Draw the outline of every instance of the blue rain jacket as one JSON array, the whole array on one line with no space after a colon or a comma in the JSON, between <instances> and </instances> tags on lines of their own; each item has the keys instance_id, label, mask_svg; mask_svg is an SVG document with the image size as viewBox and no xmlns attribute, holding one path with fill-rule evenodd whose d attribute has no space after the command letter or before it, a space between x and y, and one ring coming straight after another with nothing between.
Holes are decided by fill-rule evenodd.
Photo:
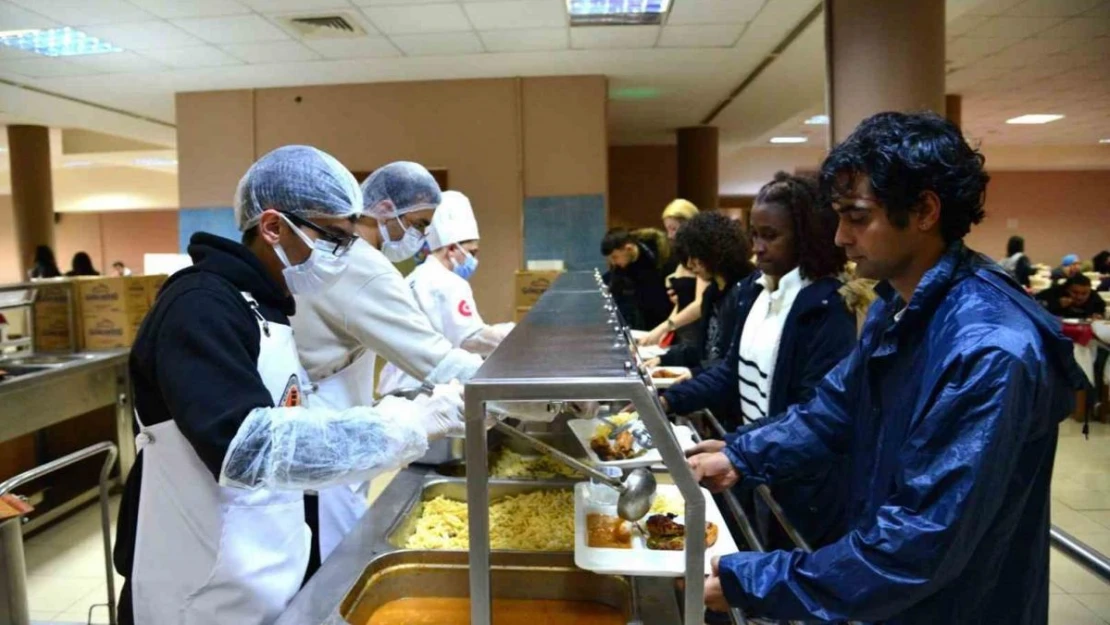
<instances>
[{"instance_id":1,"label":"blue rain jacket","mask_svg":"<svg viewBox=\"0 0 1110 625\"><path fill-rule=\"evenodd\" d=\"M783 420L732 440L725 452L749 485L779 481L846 455L850 460L849 533L815 552L738 553L720 559L722 586L730 604L753 616L831 621L848 620L894 624L1046 624L1048 612L1049 490L1059 423L1073 409L1075 390L1087 384L1073 357L1073 349L1055 321L993 262L956 242L923 279L905 312L899 295L883 283L854 352L825 378L810 403L791 407Z\"/></svg>"}]
</instances>

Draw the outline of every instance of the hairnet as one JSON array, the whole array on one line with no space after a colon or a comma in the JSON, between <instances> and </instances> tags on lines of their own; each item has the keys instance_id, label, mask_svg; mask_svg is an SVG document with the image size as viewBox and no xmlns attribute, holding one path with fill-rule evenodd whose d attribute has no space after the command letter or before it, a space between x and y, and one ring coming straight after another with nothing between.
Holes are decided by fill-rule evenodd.
<instances>
[{"instance_id":1,"label":"hairnet","mask_svg":"<svg viewBox=\"0 0 1110 625\"><path fill-rule=\"evenodd\" d=\"M361 191L355 178L342 164L329 154L309 146L291 145L273 150L254 163L239 182L234 201L235 216L240 231L245 231L258 223L261 213L268 209L275 209L307 219L317 217L346 217L359 215L362 204Z\"/></svg>"},{"instance_id":2,"label":"hairnet","mask_svg":"<svg viewBox=\"0 0 1110 625\"><path fill-rule=\"evenodd\" d=\"M1078 255L1074 254L1069 254L1064 256L1062 260L1062 265L1067 266L1079 263L1080 259Z\"/></svg>"},{"instance_id":3,"label":"hairnet","mask_svg":"<svg viewBox=\"0 0 1110 625\"><path fill-rule=\"evenodd\" d=\"M428 231L428 242L431 250L436 250L451 244L479 239L479 231L470 201L464 194L456 191L447 191L442 194L442 201L435 213Z\"/></svg>"},{"instance_id":4,"label":"hairnet","mask_svg":"<svg viewBox=\"0 0 1110 625\"><path fill-rule=\"evenodd\" d=\"M426 168L416 162L398 161L384 166L373 172L362 185L363 199L363 214L379 219L386 219L421 210L435 209L441 203L441 191L434 177Z\"/></svg>"}]
</instances>

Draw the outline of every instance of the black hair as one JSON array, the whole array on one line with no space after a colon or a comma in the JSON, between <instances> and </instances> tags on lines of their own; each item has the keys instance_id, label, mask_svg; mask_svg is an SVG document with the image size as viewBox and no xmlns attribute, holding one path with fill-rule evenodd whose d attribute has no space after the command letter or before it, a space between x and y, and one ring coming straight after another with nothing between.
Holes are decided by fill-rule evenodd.
<instances>
[{"instance_id":1,"label":"black hair","mask_svg":"<svg viewBox=\"0 0 1110 625\"><path fill-rule=\"evenodd\" d=\"M241 241L244 246L249 247L253 244L258 237L259 233L259 226L256 225L249 228L242 233Z\"/></svg>"},{"instance_id":2,"label":"black hair","mask_svg":"<svg viewBox=\"0 0 1110 625\"><path fill-rule=\"evenodd\" d=\"M1009 257L1019 253L1024 253L1024 241L1023 237L1014 235L1009 238L1007 246L1007 257Z\"/></svg>"},{"instance_id":3,"label":"black hair","mask_svg":"<svg viewBox=\"0 0 1110 625\"><path fill-rule=\"evenodd\" d=\"M751 250L746 236L739 223L718 212L705 211L700 213L687 221L678 229L675 239L675 253L679 261L685 265L691 258L699 260L710 273L723 276L728 283L736 282L748 276L753 270L750 260Z\"/></svg>"},{"instance_id":4,"label":"black hair","mask_svg":"<svg viewBox=\"0 0 1110 625\"><path fill-rule=\"evenodd\" d=\"M80 251L75 254L72 260L72 270L70 273L77 276L88 276L99 275L95 269L90 256L86 252Z\"/></svg>"},{"instance_id":5,"label":"black hair","mask_svg":"<svg viewBox=\"0 0 1110 625\"><path fill-rule=\"evenodd\" d=\"M984 170L985 157L967 143L957 125L932 112L909 114L888 111L865 119L845 141L832 149L821 167L821 186L831 199L854 195L855 186L861 176L869 179L876 198L883 204L892 223L899 228L907 227L910 213L919 205L924 192L934 192L940 201L940 232L946 244L961 239L984 218L985 192L989 177Z\"/></svg>"},{"instance_id":6,"label":"black hair","mask_svg":"<svg viewBox=\"0 0 1110 625\"><path fill-rule=\"evenodd\" d=\"M799 271L805 279L814 280L840 273L846 262L846 252L834 243L838 222L836 213L827 209L822 199L817 181L813 177L793 175L780 171L776 173L773 180L762 187L755 200L755 204L775 206L790 213L794 230L794 240L799 261Z\"/></svg>"},{"instance_id":7,"label":"black hair","mask_svg":"<svg viewBox=\"0 0 1110 625\"><path fill-rule=\"evenodd\" d=\"M1092 287L1092 282L1086 275L1078 274L1068 278L1063 285L1065 289L1072 286L1077 286Z\"/></svg>"},{"instance_id":8,"label":"black hair","mask_svg":"<svg viewBox=\"0 0 1110 625\"><path fill-rule=\"evenodd\" d=\"M636 240L633 236L631 232L623 228L616 228L608 230L601 242L601 252L603 256L608 256L613 252L624 247L626 244L636 244Z\"/></svg>"},{"instance_id":9,"label":"black hair","mask_svg":"<svg viewBox=\"0 0 1110 625\"><path fill-rule=\"evenodd\" d=\"M1103 273L1110 273L1110 251L1104 250L1094 256L1092 261L1093 267L1093 271Z\"/></svg>"},{"instance_id":10,"label":"black hair","mask_svg":"<svg viewBox=\"0 0 1110 625\"><path fill-rule=\"evenodd\" d=\"M48 278L58 277L62 275L60 269L58 268L55 256L51 248L46 245L38 245L35 250L34 257L34 269L35 277Z\"/></svg>"}]
</instances>

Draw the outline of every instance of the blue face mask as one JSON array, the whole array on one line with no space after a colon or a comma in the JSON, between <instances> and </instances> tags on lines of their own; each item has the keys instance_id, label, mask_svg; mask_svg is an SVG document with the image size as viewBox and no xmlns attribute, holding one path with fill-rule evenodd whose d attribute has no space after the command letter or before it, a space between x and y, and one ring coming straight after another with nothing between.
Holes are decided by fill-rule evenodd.
<instances>
[{"instance_id":1,"label":"blue face mask","mask_svg":"<svg viewBox=\"0 0 1110 625\"><path fill-rule=\"evenodd\" d=\"M474 274L478 266L478 259L465 249L460 247L460 250L465 254L465 258L461 264L451 258L454 273L464 279L467 280Z\"/></svg>"}]
</instances>

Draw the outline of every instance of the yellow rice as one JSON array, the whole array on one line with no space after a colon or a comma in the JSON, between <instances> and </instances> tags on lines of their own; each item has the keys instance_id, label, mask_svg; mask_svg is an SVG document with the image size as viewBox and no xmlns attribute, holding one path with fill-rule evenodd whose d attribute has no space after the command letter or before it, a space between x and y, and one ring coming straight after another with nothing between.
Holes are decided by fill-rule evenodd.
<instances>
[{"instance_id":1,"label":"yellow rice","mask_svg":"<svg viewBox=\"0 0 1110 625\"><path fill-rule=\"evenodd\" d=\"M574 508L572 491L560 490L556 491L538 491L517 496L509 496L490 505L490 535L491 547L496 550L574 551ZM405 544L408 549L467 550L469 546L467 504L440 496L425 503L414 533Z\"/></svg>"}]
</instances>

